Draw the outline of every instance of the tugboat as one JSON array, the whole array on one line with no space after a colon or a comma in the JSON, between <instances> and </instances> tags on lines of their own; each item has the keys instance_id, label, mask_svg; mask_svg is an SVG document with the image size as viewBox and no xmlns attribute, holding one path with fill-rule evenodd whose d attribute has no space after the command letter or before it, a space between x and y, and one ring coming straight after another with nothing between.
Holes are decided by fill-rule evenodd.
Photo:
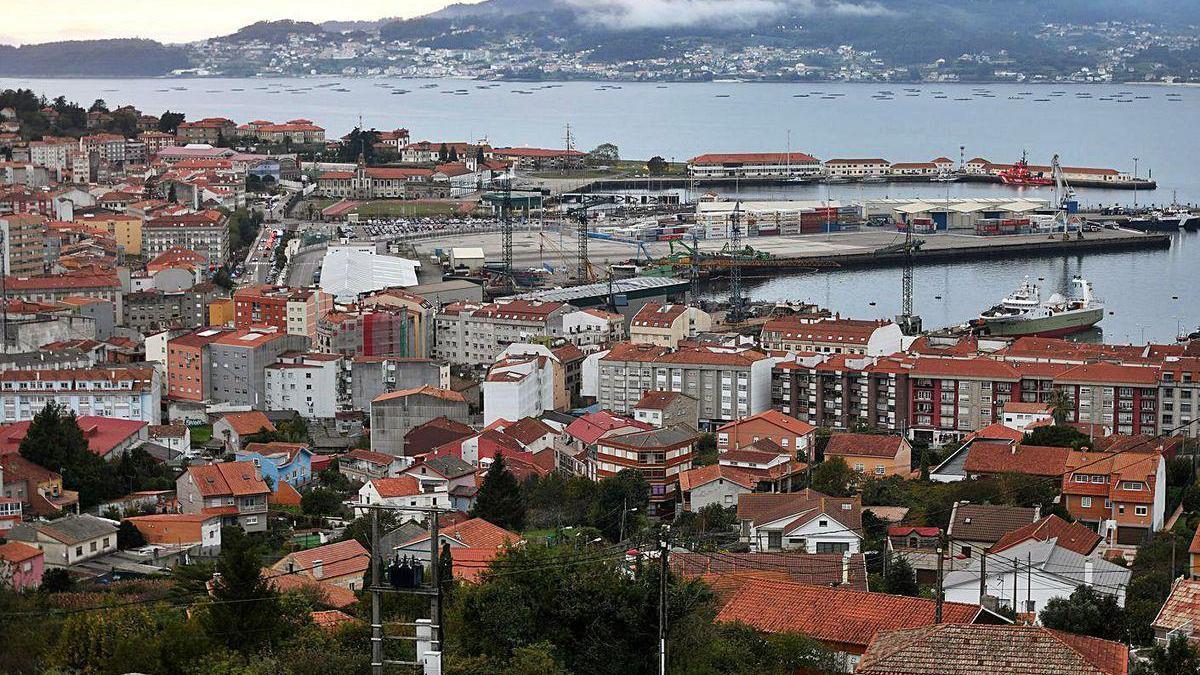
<instances>
[{"instance_id":1,"label":"tugboat","mask_svg":"<svg viewBox=\"0 0 1200 675\"><path fill-rule=\"evenodd\" d=\"M1094 297L1091 283L1076 275L1072 281L1080 297L1066 298L1056 292L1046 301L1041 300L1039 287L1026 277L1020 287L997 305L985 311L976 319L970 322L970 326L977 335L1015 337L1024 336L1057 337L1084 331L1099 323L1104 318L1104 305Z\"/></svg>"},{"instance_id":2,"label":"tugboat","mask_svg":"<svg viewBox=\"0 0 1200 675\"><path fill-rule=\"evenodd\" d=\"M1042 172L1035 173L1030 171L1026 153L1024 151L1021 158L1012 167L1001 172L999 176L1003 184L1019 186L1049 186L1054 184L1052 177L1045 176Z\"/></svg>"}]
</instances>

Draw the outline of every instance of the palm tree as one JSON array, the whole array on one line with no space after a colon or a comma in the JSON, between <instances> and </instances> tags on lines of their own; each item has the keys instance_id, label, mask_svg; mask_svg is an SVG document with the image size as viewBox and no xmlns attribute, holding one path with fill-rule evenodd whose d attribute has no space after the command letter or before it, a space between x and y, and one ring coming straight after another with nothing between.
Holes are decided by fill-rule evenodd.
<instances>
[{"instance_id":1,"label":"palm tree","mask_svg":"<svg viewBox=\"0 0 1200 675\"><path fill-rule=\"evenodd\" d=\"M1074 400L1062 389L1056 388L1051 391L1046 402L1050 407L1052 416L1056 425L1063 425L1074 412Z\"/></svg>"}]
</instances>

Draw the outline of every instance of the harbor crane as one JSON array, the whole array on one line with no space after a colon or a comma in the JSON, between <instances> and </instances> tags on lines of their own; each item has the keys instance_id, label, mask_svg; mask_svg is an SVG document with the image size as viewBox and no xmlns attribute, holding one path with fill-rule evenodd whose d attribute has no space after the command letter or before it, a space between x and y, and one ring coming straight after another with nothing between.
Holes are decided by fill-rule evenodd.
<instances>
[{"instance_id":1,"label":"harbor crane","mask_svg":"<svg viewBox=\"0 0 1200 675\"><path fill-rule=\"evenodd\" d=\"M738 200L731 215L731 221L729 237L730 253L730 287L728 319L729 324L738 324L746 319L746 302L743 292L740 258L742 253L740 215L740 202Z\"/></svg>"},{"instance_id":2,"label":"harbor crane","mask_svg":"<svg viewBox=\"0 0 1200 675\"><path fill-rule=\"evenodd\" d=\"M578 252L577 275L578 283L583 284L596 280L588 255L588 211L593 208L614 203L615 196L602 196L598 197L585 198L580 205L566 210L566 216L576 216L579 222L578 227Z\"/></svg>"},{"instance_id":3,"label":"harbor crane","mask_svg":"<svg viewBox=\"0 0 1200 675\"><path fill-rule=\"evenodd\" d=\"M901 312L895 320L905 335L918 335L922 329L921 318L913 313L913 303L914 278L913 269L913 255L919 248L922 242L913 238L911 219L906 222L905 239L903 247L904 259L902 278L902 305Z\"/></svg>"}]
</instances>

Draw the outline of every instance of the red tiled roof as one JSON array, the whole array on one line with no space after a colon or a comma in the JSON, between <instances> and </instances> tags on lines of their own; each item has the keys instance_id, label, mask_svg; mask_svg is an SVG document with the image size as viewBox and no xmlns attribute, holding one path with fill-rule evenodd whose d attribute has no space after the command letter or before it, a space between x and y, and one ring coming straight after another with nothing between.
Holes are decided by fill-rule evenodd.
<instances>
[{"instance_id":1,"label":"red tiled roof","mask_svg":"<svg viewBox=\"0 0 1200 675\"><path fill-rule=\"evenodd\" d=\"M463 543L467 548L487 548L498 549L508 544L514 544L521 541L521 537L517 534L495 525L481 518L472 518L463 522L439 529L441 535ZM429 540L429 534L416 537L403 545L405 546Z\"/></svg>"},{"instance_id":2,"label":"red tiled roof","mask_svg":"<svg viewBox=\"0 0 1200 675\"><path fill-rule=\"evenodd\" d=\"M675 320L687 312L690 307L682 304L665 304L654 302L647 302L635 315L631 321L631 327L650 327L669 328Z\"/></svg>"},{"instance_id":3,"label":"red tiled roof","mask_svg":"<svg viewBox=\"0 0 1200 675\"><path fill-rule=\"evenodd\" d=\"M900 451L905 441L902 436L848 433L835 433L830 437L825 452L826 456L865 456L883 458L894 458Z\"/></svg>"},{"instance_id":4,"label":"red tiled roof","mask_svg":"<svg viewBox=\"0 0 1200 675\"><path fill-rule=\"evenodd\" d=\"M500 553L501 549L496 547L450 547L453 577L458 580L473 583L478 582L489 567L491 563Z\"/></svg>"},{"instance_id":5,"label":"red tiled roof","mask_svg":"<svg viewBox=\"0 0 1200 675\"><path fill-rule=\"evenodd\" d=\"M252 462L242 461L238 462L225 462L207 465L188 466L188 472L202 497L229 495L236 496L266 494L270 494L270 488L259 476L258 471Z\"/></svg>"},{"instance_id":6,"label":"red tiled roof","mask_svg":"<svg viewBox=\"0 0 1200 675\"><path fill-rule=\"evenodd\" d=\"M688 163L693 165L754 163L755 164L809 164L818 163L818 159L810 155L801 152L775 153L706 153L690 159Z\"/></svg>"},{"instance_id":7,"label":"red tiled roof","mask_svg":"<svg viewBox=\"0 0 1200 675\"><path fill-rule=\"evenodd\" d=\"M1159 368L1123 365L1108 363L1092 363L1078 366L1061 374L1056 380L1068 382L1096 383L1111 386L1118 384L1135 384L1145 386L1157 386L1159 372Z\"/></svg>"},{"instance_id":8,"label":"red tiled roof","mask_svg":"<svg viewBox=\"0 0 1200 675\"><path fill-rule=\"evenodd\" d=\"M719 479L723 479L740 486L748 490L752 490L756 484L753 478L744 471L735 467L719 465L708 465L687 470L679 474L679 480L680 490L685 492Z\"/></svg>"},{"instance_id":9,"label":"red tiled roof","mask_svg":"<svg viewBox=\"0 0 1200 675\"><path fill-rule=\"evenodd\" d=\"M84 416L77 419L79 427L82 431L91 452L101 457L106 457L119 445L128 441L133 436L137 435L148 424L142 421L90 416ZM31 421L23 421L7 425L0 429L0 455L18 452L20 444L28 432Z\"/></svg>"},{"instance_id":10,"label":"red tiled roof","mask_svg":"<svg viewBox=\"0 0 1200 675\"><path fill-rule=\"evenodd\" d=\"M525 447L543 437L556 433L552 429L538 418L526 417L503 426L503 433L517 440Z\"/></svg>"},{"instance_id":11,"label":"red tiled roof","mask_svg":"<svg viewBox=\"0 0 1200 675\"><path fill-rule=\"evenodd\" d=\"M296 574L279 573L269 568L264 568L261 575L269 581L270 585L279 592L316 591L320 598L319 602L324 605L337 608L344 608L352 606L357 603L358 599L354 592L346 588L329 583L319 582L307 577Z\"/></svg>"},{"instance_id":12,"label":"red tiled roof","mask_svg":"<svg viewBox=\"0 0 1200 675\"><path fill-rule=\"evenodd\" d=\"M969 474L993 474L1013 472L1036 476L1057 477L1064 473L1070 448L982 442L973 442L970 447L963 468Z\"/></svg>"},{"instance_id":13,"label":"red tiled roof","mask_svg":"<svg viewBox=\"0 0 1200 675\"><path fill-rule=\"evenodd\" d=\"M863 554L851 554L847 560L840 554L812 554L788 552L733 553L678 552L671 554L669 560L674 571L687 577L699 576L711 585L730 586L723 578L730 576L740 577L731 591L735 591L757 574L768 572L771 576L758 577L822 586L830 586L862 591L867 591L867 573ZM723 594L720 589L713 588L726 602L734 593ZM843 571L847 572L847 582L843 583ZM848 561L848 569L844 568L843 563Z\"/></svg>"},{"instance_id":14,"label":"red tiled roof","mask_svg":"<svg viewBox=\"0 0 1200 675\"><path fill-rule=\"evenodd\" d=\"M375 452L365 449L357 448L351 450L344 455L347 459L353 459L360 460L375 464L386 466L397 459L395 456L384 453Z\"/></svg>"},{"instance_id":15,"label":"red tiled roof","mask_svg":"<svg viewBox=\"0 0 1200 675\"><path fill-rule=\"evenodd\" d=\"M844 645L855 651L864 650L874 634L880 631L930 625L934 624L936 603L929 599L824 587L786 581L755 579L747 582L721 609L715 619L719 622L740 622L762 631L772 633L799 633L828 644ZM943 602L943 623L972 623L982 610L978 605L953 602Z\"/></svg>"},{"instance_id":16,"label":"red tiled roof","mask_svg":"<svg viewBox=\"0 0 1200 675\"><path fill-rule=\"evenodd\" d=\"M362 576L370 563L370 553L355 539L347 540L292 553L277 561L271 568L278 573L288 573L289 563L295 570L293 574L317 580L322 579L335 579L346 576ZM317 577L314 570L317 560L321 561L321 576Z\"/></svg>"},{"instance_id":17,"label":"red tiled roof","mask_svg":"<svg viewBox=\"0 0 1200 675\"><path fill-rule=\"evenodd\" d=\"M793 530L818 517L824 515L839 523L842 527L861 535L862 528L861 515L861 503L858 497L842 498L831 497L810 489L806 489L792 493L754 493L738 495L737 516L739 520L750 520L756 527L788 518L797 518L787 528ZM842 505L850 505L849 509L843 509Z\"/></svg>"},{"instance_id":18,"label":"red tiled roof","mask_svg":"<svg viewBox=\"0 0 1200 675\"><path fill-rule=\"evenodd\" d=\"M1186 631L1185 635L1190 638L1194 638L1197 634L1196 626L1200 626L1200 580L1179 578L1174 582L1169 595L1152 624L1156 631L1166 632L1176 630L1188 624L1192 627L1190 631Z\"/></svg>"},{"instance_id":19,"label":"red tiled roof","mask_svg":"<svg viewBox=\"0 0 1200 675\"><path fill-rule=\"evenodd\" d=\"M778 427L791 435L802 436L814 432L816 427L806 422L797 419L774 409L771 409L721 426L717 431L734 430L740 425L755 421L763 421Z\"/></svg>"},{"instance_id":20,"label":"red tiled roof","mask_svg":"<svg viewBox=\"0 0 1200 675\"><path fill-rule=\"evenodd\" d=\"M878 321L847 319L828 319L815 322L809 322L795 316L787 316L769 320L763 327L762 333L780 333L780 338L825 343L845 343L866 345L876 330L891 323L886 321Z\"/></svg>"},{"instance_id":21,"label":"red tiled roof","mask_svg":"<svg viewBox=\"0 0 1200 675\"><path fill-rule=\"evenodd\" d=\"M1018 431L999 422L996 422L973 432L964 438L964 444L976 439L997 440L1010 440L1016 442L1020 442L1024 437L1023 432Z\"/></svg>"},{"instance_id":22,"label":"red tiled roof","mask_svg":"<svg viewBox=\"0 0 1200 675\"><path fill-rule=\"evenodd\" d=\"M382 499L393 498L414 495L421 493L421 486L419 481L414 477L405 475L393 478L376 478L370 481Z\"/></svg>"},{"instance_id":23,"label":"red tiled roof","mask_svg":"<svg viewBox=\"0 0 1200 675\"><path fill-rule=\"evenodd\" d=\"M339 610L319 610L310 612L310 616L314 625L323 630L332 632L337 630L340 626L348 624L359 624L363 621Z\"/></svg>"},{"instance_id":24,"label":"red tiled roof","mask_svg":"<svg viewBox=\"0 0 1200 675\"><path fill-rule=\"evenodd\" d=\"M18 541L10 541L0 545L0 559L10 563L15 564L44 555L40 549Z\"/></svg>"},{"instance_id":25,"label":"red tiled roof","mask_svg":"<svg viewBox=\"0 0 1200 675\"><path fill-rule=\"evenodd\" d=\"M660 410L665 410L671 403L680 398L683 394L671 391L651 390L646 390L639 401L634 405L634 409Z\"/></svg>"},{"instance_id":26,"label":"red tiled roof","mask_svg":"<svg viewBox=\"0 0 1200 675\"><path fill-rule=\"evenodd\" d=\"M1030 524L1007 533L989 549L989 553L996 553L1013 547L1026 541L1046 541L1054 538L1058 546L1082 555L1088 555L1099 545L1101 538L1095 531L1082 524L1075 522L1068 522L1057 516L1052 514Z\"/></svg>"},{"instance_id":27,"label":"red tiled roof","mask_svg":"<svg viewBox=\"0 0 1200 675\"><path fill-rule=\"evenodd\" d=\"M228 413L222 419L228 423L234 432L240 436L255 434L264 431L272 432L276 430L273 424L262 411L249 411L248 412Z\"/></svg>"},{"instance_id":28,"label":"red tiled roof","mask_svg":"<svg viewBox=\"0 0 1200 675\"><path fill-rule=\"evenodd\" d=\"M1107 640L1057 631L1034 625L963 625L967 622L949 622L900 630L882 631L873 637L855 672L866 675L932 675L990 673L1021 673L1025 675L1056 675L1063 673L1082 675L1127 675L1130 651L1125 645Z\"/></svg>"},{"instance_id":29,"label":"red tiled roof","mask_svg":"<svg viewBox=\"0 0 1200 675\"><path fill-rule=\"evenodd\" d=\"M964 359L936 358L921 358L915 360L914 368L910 372L910 376L925 378L967 378L997 380L1020 380L1020 373L1011 365L1007 363L985 358Z\"/></svg>"}]
</instances>

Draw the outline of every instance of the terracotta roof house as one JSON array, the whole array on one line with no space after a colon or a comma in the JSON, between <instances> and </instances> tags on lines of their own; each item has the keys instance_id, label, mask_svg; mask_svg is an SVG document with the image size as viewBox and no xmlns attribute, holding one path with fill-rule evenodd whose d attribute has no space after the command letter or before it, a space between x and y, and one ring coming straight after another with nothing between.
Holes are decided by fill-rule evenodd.
<instances>
[{"instance_id":1,"label":"terracotta roof house","mask_svg":"<svg viewBox=\"0 0 1200 675\"><path fill-rule=\"evenodd\" d=\"M364 576L370 562L370 554L356 539L346 540L289 554L271 566L272 570L345 588L353 591L361 589Z\"/></svg>"},{"instance_id":2,"label":"terracotta roof house","mask_svg":"<svg viewBox=\"0 0 1200 675\"><path fill-rule=\"evenodd\" d=\"M490 549L497 550L509 545L513 545L523 540L518 534L511 532L480 518L473 518L439 529L439 538L442 543L449 543L453 556L454 549ZM413 556L425 561L429 561L430 533L425 533L415 537L394 549L394 553Z\"/></svg>"},{"instance_id":3,"label":"terracotta roof house","mask_svg":"<svg viewBox=\"0 0 1200 675\"><path fill-rule=\"evenodd\" d=\"M224 443L227 451L235 452L241 449L243 438L247 436L263 432L273 432L277 429L267 416L262 411L250 411L246 412L230 413L223 416L213 424L213 439Z\"/></svg>"},{"instance_id":4,"label":"terracotta roof house","mask_svg":"<svg viewBox=\"0 0 1200 675\"><path fill-rule=\"evenodd\" d=\"M999 505L973 504L966 502L956 502L952 509L947 535L954 542L951 554L969 558L989 548L1002 539L1008 532L1019 529L1040 519L1040 509Z\"/></svg>"},{"instance_id":5,"label":"terracotta roof house","mask_svg":"<svg viewBox=\"0 0 1200 675\"><path fill-rule=\"evenodd\" d=\"M271 492L270 488L262 479L256 467L250 462L224 462L215 464L191 466L176 481L177 500L182 513L216 514L222 516L222 526L239 526L248 532L265 531L267 527L267 499Z\"/></svg>"},{"instance_id":6,"label":"terracotta roof house","mask_svg":"<svg viewBox=\"0 0 1200 675\"><path fill-rule=\"evenodd\" d=\"M404 437L404 455L410 457L422 455L450 442L468 437L476 433L473 428L465 424L443 416L432 419L409 430Z\"/></svg>"},{"instance_id":7,"label":"terracotta roof house","mask_svg":"<svg viewBox=\"0 0 1200 675\"><path fill-rule=\"evenodd\" d=\"M836 433L831 436L825 449L825 458L840 457L856 472L877 477L895 476L908 477L912 470L911 461L911 444L902 436L850 433Z\"/></svg>"},{"instance_id":8,"label":"terracotta roof house","mask_svg":"<svg viewBox=\"0 0 1200 675\"><path fill-rule=\"evenodd\" d=\"M824 587L785 581L753 579L746 582L721 608L716 617L717 622L739 622L768 633L800 633L818 641L838 655L845 671L852 671L859 656L866 652L873 635L881 631L913 628L934 625L936 603L929 599ZM1003 619L974 604L944 602L941 621L945 624L1002 623Z\"/></svg>"},{"instance_id":9,"label":"terracotta roof house","mask_svg":"<svg viewBox=\"0 0 1200 675\"><path fill-rule=\"evenodd\" d=\"M7 588L17 592L38 589L42 580L44 569L44 554L41 549L32 545L15 540L0 544L0 561L8 566L4 581Z\"/></svg>"},{"instance_id":10,"label":"terracotta roof house","mask_svg":"<svg viewBox=\"0 0 1200 675\"><path fill-rule=\"evenodd\" d=\"M1039 520L1004 534L989 550L989 553L999 553L1026 541L1044 541L1053 540L1059 546L1083 555L1087 555L1093 552L1102 540L1096 531L1078 522L1068 522L1056 515L1051 514Z\"/></svg>"},{"instance_id":11,"label":"terracotta roof house","mask_svg":"<svg viewBox=\"0 0 1200 675\"><path fill-rule=\"evenodd\" d=\"M766 571L780 574L782 579L799 583L864 591L868 590L865 557L861 554L844 555L838 554L768 553L731 553L677 552L670 555L670 563L675 573L690 577L705 577Z\"/></svg>"},{"instance_id":12,"label":"terracotta roof house","mask_svg":"<svg viewBox=\"0 0 1200 675\"><path fill-rule=\"evenodd\" d=\"M732 450L751 445L761 439L769 439L785 451L798 458L807 460L812 447L816 427L776 410L772 409L728 423L718 428L716 432L718 451Z\"/></svg>"},{"instance_id":13,"label":"terracotta roof house","mask_svg":"<svg viewBox=\"0 0 1200 675\"><path fill-rule=\"evenodd\" d=\"M710 504L717 504L723 508L737 504L739 495L752 493L758 481L746 471L735 467L716 464L689 469L679 474L679 486L683 509L689 511L699 511Z\"/></svg>"},{"instance_id":14,"label":"terracotta roof house","mask_svg":"<svg viewBox=\"0 0 1200 675\"><path fill-rule=\"evenodd\" d=\"M737 515L741 528L741 540L750 544L751 550L756 552L789 550L812 553L858 553L863 539L860 501L858 497L840 498L830 497L814 490L806 489L799 492L778 494L764 493L741 494L738 499Z\"/></svg>"},{"instance_id":15,"label":"terracotta roof house","mask_svg":"<svg viewBox=\"0 0 1200 675\"><path fill-rule=\"evenodd\" d=\"M76 418L91 452L106 459L115 460L132 448L148 438L148 424L143 421L93 416L83 416ZM0 429L0 455L18 453L20 444L28 431L31 421L20 421L8 425Z\"/></svg>"},{"instance_id":16,"label":"terracotta roof house","mask_svg":"<svg viewBox=\"0 0 1200 675\"><path fill-rule=\"evenodd\" d=\"M1019 473L1034 476L1060 478L1066 470L1068 457L1072 450L1068 448L1011 443L976 442L971 444L963 468L968 476L991 476L1007 473Z\"/></svg>"},{"instance_id":17,"label":"terracotta roof house","mask_svg":"<svg viewBox=\"0 0 1200 675\"><path fill-rule=\"evenodd\" d=\"M1129 667L1129 648L1121 643L1029 625L1028 626L943 624L875 633L855 672L864 675L941 675L949 673L1020 673L1028 675L1057 675L1063 673L1086 675L1126 675Z\"/></svg>"},{"instance_id":18,"label":"terracotta roof house","mask_svg":"<svg viewBox=\"0 0 1200 675\"><path fill-rule=\"evenodd\" d=\"M199 544L206 552L217 553L221 544L220 532L222 517L218 514L190 513L160 513L126 517L125 521L132 523L150 544L176 545L187 544Z\"/></svg>"},{"instance_id":19,"label":"terracotta roof house","mask_svg":"<svg viewBox=\"0 0 1200 675\"><path fill-rule=\"evenodd\" d=\"M339 609L344 609L355 605L358 600L355 592L345 587L315 580L310 577L284 572L279 572L269 568L263 568L261 576L267 579L272 588L282 593L300 591L320 597L319 604Z\"/></svg>"},{"instance_id":20,"label":"terracotta roof house","mask_svg":"<svg viewBox=\"0 0 1200 675\"><path fill-rule=\"evenodd\" d=\"M1156 640L1161 643L1169 642L1174 635L1183 635L1195 644L1200 642L1200 588L1200 580L1180 578L1174 581L1169 595L1152 623Z\"/></svg>"}]
</instances>

